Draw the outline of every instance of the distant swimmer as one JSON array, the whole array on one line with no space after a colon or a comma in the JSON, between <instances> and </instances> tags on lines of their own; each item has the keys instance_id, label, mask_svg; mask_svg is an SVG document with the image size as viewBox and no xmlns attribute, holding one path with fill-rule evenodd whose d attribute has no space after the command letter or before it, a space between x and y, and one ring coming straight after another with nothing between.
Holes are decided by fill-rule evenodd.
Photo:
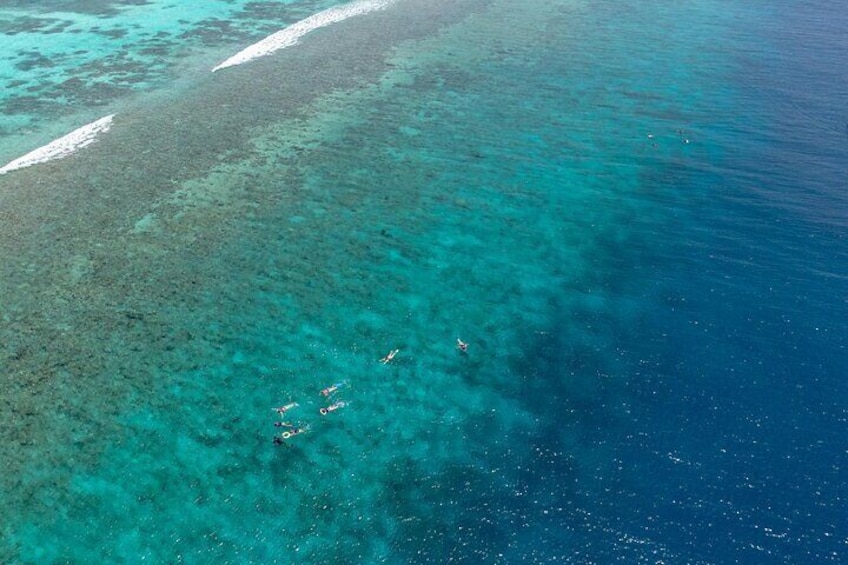
<instances>
[{"instance_id":1,"label":"distant swimmer","mask_svg":"<svg viewBox=\"0 0 848 565\"><path fill-rule=\"evenodd\" d=\"M380 360L381 363L386 364L392 361L396 355L399 351L399 349L395 349L391 351L386 355L386 356L381 359Z\"/></svg>"},{"instance_id":2,"label":"distant swimmer","mask_svg":"<svg viewBox=\"0 0 848 565\"><path fill-rule=\"evenodd\" d=\"M328 387L327 387L320 391L320 394L327 397L334 393L347 384L347 380L342 382L336 383Z\"/></svg>"},{"instance_id":3,"label":"distant swimmer","mask_svg":"<svg viewBox=\"0 0 848 565\"><path fill-rule=\"evenodd\" d=\"M321 415L326 415L329 413L344 407L347 405L344 401L338 401L328 406L320 408L319 411Z\"/></svg>"},{"instance_id":4,"label":"distant swimmer","mask_svg":"<svg viewBox=\"0 0 848 565\"><path fill-rule=\"evenodd\" d=\"M468 344L467 343L462 341L461 339L457 338L457 347L461 352L466 353L468 348Z\"/></svg>"},{"instance_id":5,"label":"distant swimmer","mask_svg":"<svg viewBox=\"0 0 848 565\"><path fill-rule=\"evenodd\" d=\"M284 444L286 440L290 439L307 431L308 431L308 427L304 427L294 426L289 424L290 428L282 433L278 436L275 435L273 440L275 445L280 445Z\"/></svg>"},{"instance_id":6,"label":"distant swimmer","mask_svg":"<svg viewBox=\"0 0 848 565\"><path fill-rule=\"evenodd\" d=\"M290 410L299 406L297 402L293 402L279 407L271 409L281 415L285 413Z\"/></svg>"}]
</instances>

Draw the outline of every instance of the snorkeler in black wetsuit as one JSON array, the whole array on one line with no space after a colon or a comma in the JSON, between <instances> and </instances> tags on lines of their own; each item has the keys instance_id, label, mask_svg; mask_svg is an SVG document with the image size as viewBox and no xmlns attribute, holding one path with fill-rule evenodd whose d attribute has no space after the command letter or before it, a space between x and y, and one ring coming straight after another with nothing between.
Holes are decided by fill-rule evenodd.
<instances>
[{"instance_id":1,"label":"snorkeler in black wetsuit","mask_svg":"<svg viewBox=\"0 0 848 565\"><path fill-rule=\"evenodd\" d=\"M289 429L283 432L278 436L274 435L274 445L281 445L285 444L285 440L291 439L293 437L307 431L309 427L299 427L286 422L281 422L276 424L278 427L283 426L289 428Z\"/></svg>"}]
</instances>

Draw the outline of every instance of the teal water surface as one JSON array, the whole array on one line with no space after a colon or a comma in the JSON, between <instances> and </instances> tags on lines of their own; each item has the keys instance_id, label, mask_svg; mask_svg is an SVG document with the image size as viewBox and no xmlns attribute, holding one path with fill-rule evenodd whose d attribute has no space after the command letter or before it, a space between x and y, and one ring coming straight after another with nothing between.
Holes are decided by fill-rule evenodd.
<instances>
[{"instance_id":1,"label":"teal water surface","mask_svg":"<svg viewBox=\"0 0 848 565\"><path fill-rule=\"evenodd\" d=\"M829 296L845 296L844 243L834 222L812 222L750 189L772 185L771 169L759 168L770 131L769 105L743 123L756 64L782 49L765 23L781 22L781 11L705 0L680 8L660 2L619 3L400 0L386 8L314 31L299 44L265 58L212 74L207 69L258 37L328 6L302 3L129 4L44 3L45 15L10 8L3 40L36 33L58 38L44 57L65 63L72 30L125 30L86 34L77 63L25 65L25 48L4 60L3 80L28 81L7 90L4 150L14 159L62 124L118 110L111 130L72 157L0 175L0 373L4 378L0 562L377 563L838 562L845 549L843 459L835 445L844 421L844 324L833 313ZM277 406L297 402L284 418L307 432L275 445ZM55 95L73 77L80 77L81 96ZM139 65L134 72L101 69L118 60ZM319 392L333 383L345 384L329 399ZM345 407L322 416L319 410L335 400ZM807 176L795 173L786 186L804 185ZM739 32L762 25L762 39ZM830 155L846 151L834 137Z\"/></svg>"}]
</instances>

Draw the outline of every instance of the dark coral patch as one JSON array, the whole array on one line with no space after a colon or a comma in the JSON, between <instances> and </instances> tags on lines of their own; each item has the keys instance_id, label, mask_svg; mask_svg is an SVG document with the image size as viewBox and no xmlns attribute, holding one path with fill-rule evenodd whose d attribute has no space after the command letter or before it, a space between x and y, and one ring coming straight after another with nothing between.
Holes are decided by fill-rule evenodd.
<instances>
[{"instance_id":1,"label":"dark coral patch","mask_svg":"<svg viewBox=\"0 0 848 565\"><path fill-rule=\"evenodd\" d=\"M14 65L16 69L23 71L30 71L37 68L47 68L54 67L55 63L49 58L37 53L33 53L28 55L24 60L18 62Z\"/></svg>"},{"instance_id":2,"label":"dark coral patch","mask_svg":"<svg viewBox=\"0 0 848 565\"><path fill-rule=\"evenodd\" d=\"M0 33L7 35L15 35L21 33L55 33L51 30L59 28L59 32L71 23L54 18L37 18L28 16L24 16L7 21L0 21Z\"/></svg>"}]
</instances>

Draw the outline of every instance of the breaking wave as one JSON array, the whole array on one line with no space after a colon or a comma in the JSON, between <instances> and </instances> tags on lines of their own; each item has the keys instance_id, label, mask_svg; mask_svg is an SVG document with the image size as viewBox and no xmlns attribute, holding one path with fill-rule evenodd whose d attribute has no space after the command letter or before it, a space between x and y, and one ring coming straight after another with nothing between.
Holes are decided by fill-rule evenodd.
<instances>
[{"instance_id":1,"label":"breaking wave","mask_svg":"<svg viewBox=\"0 0 848 565\"><path fill-rule=\"evenodd\" d=\"M236 54L213 68L212 72L225 68L238 65L263 56L268 55L276 51L296 44L301 37L314 30L345 20L352 17L383 9L392 4L396 0L359 0L352 3L323 10L271 35Z\"/></svg>"},{"instance_id":2,"label":"breaking wave","mask_svg":"<svg viewBox=\"0 0 848 565\"><path fill-rule=\"evenodd\" d=\"M108 131L111 126L114 113L81 127L64 136L49 143L8 163L0 169L0 174L4 174L15 170L50 161L67 157L84 147L94 142L99 134Z\"/></svg>"}]
</instances>

